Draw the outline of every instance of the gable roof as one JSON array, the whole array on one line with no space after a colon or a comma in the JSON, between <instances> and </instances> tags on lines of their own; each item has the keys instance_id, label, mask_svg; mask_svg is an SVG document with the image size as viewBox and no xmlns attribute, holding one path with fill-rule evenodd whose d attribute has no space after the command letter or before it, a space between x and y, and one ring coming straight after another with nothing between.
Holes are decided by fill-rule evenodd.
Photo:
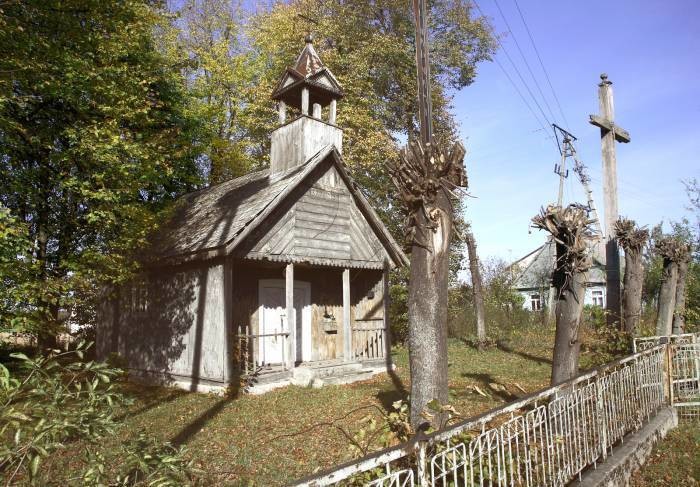
<instances>
[{"instance_id":1,"label":"gable roof","mask_svg":"<svg viewBox=\"0 0 700 487\"><path fill-rule=\"evenodd\" d=\"M552 273L556 255L556 248L553 239L548 239L546 243L539 247L522 258L514 262L510 267L518 273L513 285L514 289L540 289L543 285L547 286ZM605 255L600 253L599 245L593 245L592 250L592 265L588 272L587 279L587 285L603 284L606 282L605 275Z\"/></svg>"},{"instance_id":2,"label":"gable roof","mask_svg":"<svg viewBox=\"0 0 700 487\"><path fill-rule=\"evenodd\" d=\"M346 184L356 204L375 232L395 265L405 265L409 261L346 171L340 155L333 145L327 145L305 163L282 173L271 175L269 170L258 171L184 196L177 201L172 215L167 224L156 234L150 254L153 261L174 261L195 260L230 254L242 242L282 203L289 194L311 175L318 166L325 161L330 160Z\"/></svg>"}]
</instances>

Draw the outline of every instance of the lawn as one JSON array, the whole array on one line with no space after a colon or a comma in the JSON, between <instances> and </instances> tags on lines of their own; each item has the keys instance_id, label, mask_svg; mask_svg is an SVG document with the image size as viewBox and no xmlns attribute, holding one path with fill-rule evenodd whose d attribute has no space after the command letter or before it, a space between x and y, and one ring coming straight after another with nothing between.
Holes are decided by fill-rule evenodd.
<instances>
[{"instance_id":1,"label":"lawn","mask_svg":"<svg viewBox=\"0 0 700 487\"><path fill-rule=\"evenodd\" d=\"M278 485L352 458L348 442L338 428L322 424L334 421L351 434L358 429L358 424L372 409L351 412L360 407L374 405L387 410L395 400L406 398L408 383L408 354L406 348L396 347L392 355L397 369L393 378L384 373L364 382L318 389L290 386L259 396L243 395L237 398L190 393L168 388L125 385L125 391L136 400L124 414L122 432L109 441L120 442L142 431L185 447L203 473L204 482L219 485ZM547 386L549 381L552 340L552 330L539 328L534 330L517 332L511 339L512 349L509 353L496 347L480 352L455 340L450 342L449 350L451 402L462 416L470 416L497 406L524 394ZM45 466L58 485L71 473L71 448ZM102 447L109 458L110 442Z\"/></svg>"},{"instance_id":2,"label":"lawn","mask_svg":"<svg viewBox=\"0 0 700 487\"><path fill-rule=\"evenodd\" d=\"M681 423L679 427L670 432L666 438L655 447L646 463L641 470L634 475L631 481L631 486L638 487L667 486L672 487L681 486L690 487L700 485L700 422L693 423Z\"/></svg>"}]
</instances>

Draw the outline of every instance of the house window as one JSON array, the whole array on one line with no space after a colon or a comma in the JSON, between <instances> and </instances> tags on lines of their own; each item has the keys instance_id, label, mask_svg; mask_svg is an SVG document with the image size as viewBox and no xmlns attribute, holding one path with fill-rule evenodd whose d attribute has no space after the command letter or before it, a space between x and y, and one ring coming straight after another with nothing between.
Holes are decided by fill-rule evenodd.
<instances>
[{"instance_id":1,"label":"house window","mask_svg":"<svg viewBox=\"0 0 700 487\"><path fill-rule=\"evenodd\" d=\"M604 306L604 302L603 291L601 290L594 290L593 289L592 294L593 305L600 306Z\"/></svg>"},{"instance_id":2,"label":"house window","mask_svg":"<svg viewBox=\"0 0 700 487\"><path fill-rule=\"evenodd\" d=\"M536 293L537 294L531 294L530 297L531 310L534 311L540 311L542 308L542 303L540 294Z\"/></svg>"}]
</instances>

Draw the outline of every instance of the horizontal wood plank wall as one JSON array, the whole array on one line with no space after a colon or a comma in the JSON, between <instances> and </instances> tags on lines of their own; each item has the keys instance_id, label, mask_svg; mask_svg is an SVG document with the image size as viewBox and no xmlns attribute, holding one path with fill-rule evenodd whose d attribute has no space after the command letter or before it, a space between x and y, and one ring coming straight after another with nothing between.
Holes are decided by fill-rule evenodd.
<instances>
[{"instance_id":1,"label":"horizontal wood plank wall","mask_svg":"<svg viewBox=\"0 0 700 487\"><path fill-rule=\"evenodd\" d=\"M353 340L352 344L354 357L359 360L382 359L385 355L384 304L384 294L383 271L355 270L351 276L353 280L353 309L352 318Z\"/></svg>"},{"instance_id":2,"label":"horizontal wood plank wall","mask_svg":"<svg viewBox=\"0 0 700 487\"><path fill-rule=\"evenodd\" d=\"M363 263L375 268L382 267L388 256L383 246L364 216L355 203L349 190L333 166L329 165L328 169L315 180L299 187L292 197L293 201L284 214L278 214L274 216L267 231L259 233L246 256L251 258L284 261L287 257L290 261L307 262L327 265L337 261L339 266L347 266L349 261L357 263L359 267L364 267Z\"/></svg>"}]
</instances>

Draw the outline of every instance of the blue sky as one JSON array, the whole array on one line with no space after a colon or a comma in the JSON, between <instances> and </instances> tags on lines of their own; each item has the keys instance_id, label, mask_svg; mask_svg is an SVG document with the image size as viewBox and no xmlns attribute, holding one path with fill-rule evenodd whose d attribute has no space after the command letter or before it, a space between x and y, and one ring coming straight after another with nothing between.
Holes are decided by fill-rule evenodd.
<instances>
[{"instance_id":1,"label":"blue sky","mask_svg":"<svg viewBox=\"0 0 700 487\"><path fill-rule=\"evenodd\" d=\"M700 1L587 1L518 0L572 132L578 137L577 150L591 177L594 198L602 217L600 130L588 123L588 115L598 113L597 88L600 73L606 72L613 83L616 122L630 132L632 140L630 144L617 144L619 200L620 214L646 225L687 217L687 200L681 180L700 176ZM454 110L467 151L465 162L470 182L467 218L472 221L481 257L497 256L509 261L525 255L543 242L543 233L529 228L529 221L544 204L556 200L559 181L552 168L560 157L549 131L543 130L496 63L481 64L476 82L454 95ZM552 119L514 43L516 38L555 116L559 112L513 0L497 0L514 35L509 32L494 0L478 0L479 6L491 20L497 32L503 34L502 42L546 114ZM572 172L566 182L564 200L585 202L583 190ZM537 113L540 114L503 51L495 55ZM559 115L555 123L565 125Z\"/></svg>"}]
</instances>

